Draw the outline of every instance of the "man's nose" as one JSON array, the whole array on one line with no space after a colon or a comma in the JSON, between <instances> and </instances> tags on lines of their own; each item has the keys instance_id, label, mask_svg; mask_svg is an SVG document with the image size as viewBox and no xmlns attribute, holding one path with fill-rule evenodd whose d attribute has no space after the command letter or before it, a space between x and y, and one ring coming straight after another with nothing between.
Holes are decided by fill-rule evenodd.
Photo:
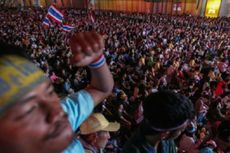
<instances>
[{"instance_id":1,"label":"man's nose","mask_svg":"<svg viewBox=\"0 0 230 153\"><path fill-rule=\"evenodd\" d=\"M45 112L46 116L46 121L49 123L54 123L59 120L60 120L60 118L64 116L64 111L62 109L58 99L56 98L42 98L42 102L43 101L41 105L44 112Z\"/></svg>"},{"instance_id":2,"label":"man's nose","mask_svg":"<svg viewBox=\"0 0 230 153\"><path fill-rule=\"evenodd\" d=\"M52 106L50 106L49 111L47 117L47 122L50 123L54 123L64 116L64 111L61 109L60 104L59 105L56 101L57 104L55 104Z\"/></svg>"}]
</instances>

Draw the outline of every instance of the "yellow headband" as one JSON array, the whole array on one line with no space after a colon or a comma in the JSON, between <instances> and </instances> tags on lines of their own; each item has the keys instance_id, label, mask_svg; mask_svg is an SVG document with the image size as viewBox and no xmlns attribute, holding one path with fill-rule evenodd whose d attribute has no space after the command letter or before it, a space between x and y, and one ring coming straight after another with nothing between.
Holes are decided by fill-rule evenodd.
<instances>
[{"instance_id":1,"label":"yellow headband","mask_svg":"<svg viewBox=\"0 0 230 153\"><path fill-rule=\"evenodd\" d=\"M43 82L48 79L44 76L44 73L32 63L26 59L25 58L14 55L7 55L5 56L1 56L0 59L0 114L27 93Z\"/></svg>"}]
</instances>

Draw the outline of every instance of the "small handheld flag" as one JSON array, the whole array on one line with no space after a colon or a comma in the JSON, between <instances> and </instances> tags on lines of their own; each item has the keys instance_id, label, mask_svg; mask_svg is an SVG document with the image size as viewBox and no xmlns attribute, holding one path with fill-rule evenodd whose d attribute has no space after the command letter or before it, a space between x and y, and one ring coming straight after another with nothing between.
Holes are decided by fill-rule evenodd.
<instances>
[{"instance_id":1,"label":"small handheld flag","mask_svg":"<svg viewBox=\"0 0 230 153\"><path fill-rule=\"evenodd\" d=\"M49 27L50 25L50 20L46 17L45 17L42 23L45 27Z\"/></svg>"},{"instance_id":2,"label":"small handheld flag","mask_svg":"<svg viewBox=\"0 0 230 153\"><path fill-rule=\"evenodd\" d=\"M69 32L75 28L76 27L71 26L66 24L67 25L63 25L63 31Z\"/></svg>"}]
</instances>

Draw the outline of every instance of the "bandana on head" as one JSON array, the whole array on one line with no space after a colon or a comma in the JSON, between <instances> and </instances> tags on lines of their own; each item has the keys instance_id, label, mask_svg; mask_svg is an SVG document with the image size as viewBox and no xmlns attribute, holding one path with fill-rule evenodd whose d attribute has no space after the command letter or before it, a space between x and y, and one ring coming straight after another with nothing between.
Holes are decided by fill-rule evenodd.
<instances>
[{"instance_id":1,"label":"bandana on head","mask_svg":"<svg viewBox=\"0 0 230 153\"><path fill-rule=\"evenodd\" d=\"M14 55L8 55L0 57L0 115L8 108L15 103L27 93L43 82L48 79L44 76L44 73L32 63L26 59L25 58Z\"/></svg>"}]
</instances>

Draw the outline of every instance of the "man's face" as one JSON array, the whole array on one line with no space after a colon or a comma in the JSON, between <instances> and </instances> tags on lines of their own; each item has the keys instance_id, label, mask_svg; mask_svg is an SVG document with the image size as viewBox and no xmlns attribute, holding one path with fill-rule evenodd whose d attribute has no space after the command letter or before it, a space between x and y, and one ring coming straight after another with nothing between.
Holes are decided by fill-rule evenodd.
<instances>
[{"instance_id":1,"label":"man's face","mask_svg":"<svg viewBox=\"0 0 230 153\"><path fill-rule=\"evenodd\" d=\"M168 136L167 139L174 139L178 138L181 134L185 129L186 129L187 125L186 123L184 126L176 130L170 131Z\"/></svg>"},{"instance_id":2,"label":"man's face","mask_svg":"<svg viewBox=\"0 0 230 153\"><path fill-rule=\"evenodd\" d=\"M110 135L109 132L103 131L99 131L101 132L97 132L97 136L95 146L98 148L105 148L106 144L107 144L109 139L110 139Z\"/></svg>"},{"instance_id":3,"label":"man's face","mask_svg":"<svg viewBox=\"0 0 230 153\"><path fill-rule=\"evenodd\" d=\"M2 152L9 153L58 153L64 150L72 140L73 133L70 125L68 121L67 117L61 107L59 99L57 95L54 91L53 87L48 81L43 83L37 87L29 93L23 97L13 106L4 113L0 118L0 149Z\"/></svg>"}]
</instances>

